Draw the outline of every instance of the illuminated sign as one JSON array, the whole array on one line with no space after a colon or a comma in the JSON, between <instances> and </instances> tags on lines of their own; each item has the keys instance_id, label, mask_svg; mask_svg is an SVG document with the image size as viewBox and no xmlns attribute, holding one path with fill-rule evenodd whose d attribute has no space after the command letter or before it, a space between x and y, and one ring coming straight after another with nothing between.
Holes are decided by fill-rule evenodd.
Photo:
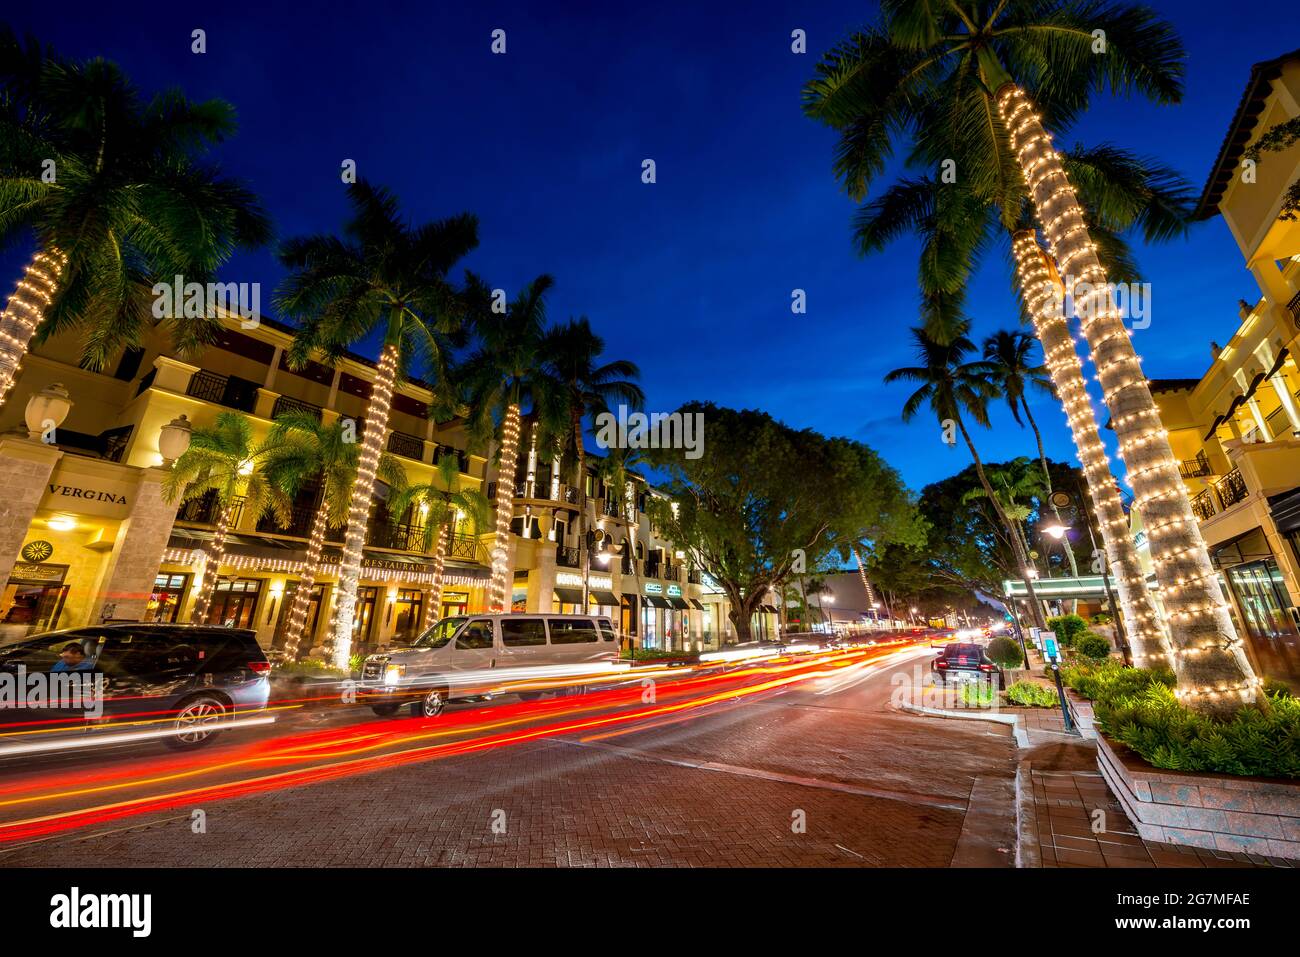
<instances>
[{"instance_id":1,"label":"illuminated sign","mask_svg":"<svg viewBox=\"0 0 1300 957\"><path fill-rule=\"evenodd\" d=\"M682 593L681 586L674 584L669 584L667 591L667 595L671 597L680 597Z\"/></svg>"},{"instance_id":2,"label":"illuminated sign","mask_svg":"<svg viewBox=\"0 0 1300 957\"><path fill-rule=\"evenodd\" d=\"M582 587L584 583L582 576L569 572L557 572L555 582L557 586ZM588 579L589 588L607 591L613 591L612 577L592 574Z\"/></svg>"},{"instance_id":3,"label":"illuminated sign","mask_svg":"<svg viewBox=\"0 0 1300 957\"><path fill-rule=\"evenodd\" d=\"M643 587L646 594L658 595L663 593L663 586L659 583L648 583Z\"/></svg>"}]
</instances>

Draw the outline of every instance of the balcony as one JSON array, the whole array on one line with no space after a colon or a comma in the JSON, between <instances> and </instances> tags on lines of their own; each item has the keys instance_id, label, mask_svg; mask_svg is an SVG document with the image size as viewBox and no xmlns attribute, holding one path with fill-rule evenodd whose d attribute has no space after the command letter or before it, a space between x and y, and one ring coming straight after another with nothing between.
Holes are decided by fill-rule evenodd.
<instances>
[{"instance_id":1,"label":"balcony","mask_svg":"<svg viewBox=\"0 0 1300 957\"><path fill-rule=\"evenodd\" d=\"M1214 488L1224 511L1245 499L1249 493L1239 468L1235 468L1216 483Z\"/></svg>"},{"instance_id":2,"label":"balcony","mask_svg":"<svg viewBox=\"0 0 1300 957\"><path fill-rule=\"evenodd\" d=\"M1300 325L1300 292L1288 302L1288 309L1295 321Z\"/></svg>"},{"instance_id":3,"label":"balcony","mask_svg":"<svg viewBox=\"0 0 1300 957\"><path fill-rule=\"evenodd\" d=\"M182 503L177 512L176 521L189 523L216 526L220 518L220 508L215 490L210 489L202 495L196 498ZM228 530L233 530L237 527L242 516L243 500L241 496L235 501L228 525Z\"/></svg>"},{"instance_id":4,"label":"balcony","mask_svg":"<svg viewBox=\"0 0 1300 957\"><path fill-rule=\"evenodd\" d=\"M463 474L469 474L469 458L466 451L447 445L437 444L434 450L433 462L435 463L440 459L447 456L455 457L457 461L458 471Z\"/></svg>"},{"instance_id":5,"label":"balcony","mask_svg":"<svg viewBox=\"0 0 1300 957\"><path fill-rule=\"evenodd\" d=\"M551 484L547 482L536 482L530 483L526 480L518 480L513 484L514 497L536 500L551 501L568 504L577 504L577 490L570 486L561 484L553 497Z\"/></svg>"},{"instance_id":6,"label":"balcony","mask_svg":"<svg viewBox=\"0 0 1300 957\"><path fill-rule=\"evenodd\" d=\"M372 547L419 553L425 553L425 526L408 523L391 524L384 521L373 521L368 529L365 543Z\"/></svg>"},{"instance_id":7,"label":"balcony","mask_svg":"<svg viewBox=\"0 0 1300 957\"><path fill-rule=\"evenodd\" d=\"M1204 451L1200 451L1194 459L1180 461L1180 473L1183 478L1191 478L1208 476L1213 474L1213 470Z\"/></svg>"},{"instance_id":8,"label":"balcony","mask_svg":"<svg viewBox=\"0 0 1300 957\"><path fill-rule=\"evenodd\" d=\"M579 549L574 546L558 546L556 552L556 563L561 566L573 568L577 568L580 560Z\"/></svg>"},{"instance_id":9,"label":"balcony","mask_svg":"<svg viewBox=\"0 0 1300 957\"><path fill-rule=\"evenodd\" d=\"M321 419L322 410L320 406L282 395L275 400L272 410L272 419L285 414L300 414L313 417L318 423Z\"/></svg>"},{"instance_id":10,"label":"balcony","mask_svg":"<svg viewBox=\"0 0 1300 957\"><path fill-rule=\"evenodd\" d=\"M254 412L259 388L256 383L233 376L226 376L204 370L200 370L191 377L186 391L189 396L249 413Z\"/></svg>"},{"instance_id":11,"label":"balcony","mask_svg":"<svg viewBox=\"0 0 1300 957\"><path fill-rule=\"evenodd\" d=\"M1213 489L1206 488L1191 499L1191 505L1192 511L1199 521L1205 521L1213 517L1216 511Z\"/></svg>"},{"instance_id":12,"label":"balcony","mask_svg":"<svg viewBox=\"0 0 1300 957\"><path fill-rule=\"evenodd\" d=\"M387 445L388 451L394 454L419 461L423 461L424 451L424 444L423 440L405 433L394 431L389 436Z\"/></svg>"},{"instance_id":13,"label":"balcony","mask_svg":"<svg viewBox=\"0 0 1300 957\"><path fill-rule=\"evenodd\" d=\"M477 539L471 536L457 535L447 545L447 558L487 564L483 559L482 550Z\"/></svg>"},{"instance_id":14,"label":"balcony","mask_svg":"<svg viewBox=\"0 0 1300 957\"><path fill-rule=\"evenodd\" d=\"M700 570L696 568L690 568L687 573L687 582L691 584L702 584L702 574Z\"/></svg>"}]
</instances>

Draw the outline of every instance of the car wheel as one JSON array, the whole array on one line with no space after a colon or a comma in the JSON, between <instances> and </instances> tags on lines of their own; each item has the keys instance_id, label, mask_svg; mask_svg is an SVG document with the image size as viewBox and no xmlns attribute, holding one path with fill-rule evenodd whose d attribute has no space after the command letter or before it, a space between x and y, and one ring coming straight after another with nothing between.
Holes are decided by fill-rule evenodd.
<instances>
[{"instance_id":1,"label":"car wheel","mask_svg":"<svg viewBox=\"0 0 1300 957\"><path fill-rule=\"evenodd\" d=\"M384 704L372 705L372 711L377 715L383 717L390 717L397 713L400 703L386 703Z\"/></svg>"},{"instance_id":2,"label":"car wheel","mask_svg":"<svg viewBox=\"0 0 1300 957\"><path fill-rule=\"evenodd\" d=\"M418 716L428 718L437 717L443 713L448 701L448 693L446 688L431 688L421 700L412 704L412 710Z\"/></svg>"},{"instance_id":3,"label":"car wheel","mask_svg":"<svg viewBox=\"0 0 1300 957\"><path fill-rule=\"evenodd\" d=\"M200 747L209 742L219 733L219 726L226 719L227 707L224 702L214 696L204 695L182 702L173 723L174 734L164 739L167 746L181 751Z\"/></svg>"}]
</instances>

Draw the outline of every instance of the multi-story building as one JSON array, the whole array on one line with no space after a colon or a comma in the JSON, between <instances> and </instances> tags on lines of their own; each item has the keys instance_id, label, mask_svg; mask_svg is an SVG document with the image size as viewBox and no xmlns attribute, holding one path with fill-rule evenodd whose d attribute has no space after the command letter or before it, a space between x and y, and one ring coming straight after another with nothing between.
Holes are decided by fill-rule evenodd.
<instances>
[{"instance_id":1,"label":"multi-story building","mask_svg":"<svg viewBox=\"0 0 1300 957\"><path fill-rule=\"evenodd\" d=\"M1199 203L1199 218L1223 215L1261 292L1254 304L1242 300L1234 331L1224 344L1211 343L1211 366L1198 379L1154 380L1152 388L1214 564L1219 570L1250 653L1262 674L1300 685L1300 444L1300 222L1278 217L1288 186L1300 176L1300 143L1283 152L1264 153L1255 164L1245 154L1265 131L1300 114L1300 56L1299 52L1256 65Z\"/></svg>"},{"instance_id":2,"label":"multi-story building","mask_svg":"<svg viewBox=\"0 0 1300 957\"><path fill-rule=\"evenodd\" d=\"M188 621L192 610L205 546L213 537L217 515L212 495L177 507L164 499L163 428L182 417L193 427L209 426L223 409L247 415L257 439L266 434L274 417L287 410L356 420L359 437L376 369L374 362L353 354L331 367L315 361L296 371L284 361L293 329L267 319L248 324L232 316L196 362L184 362L165 343L127 352L101 373L82 368L74 336L56 336L27 355L8 403L0 411L0 470L7 492L0 510L0 642L41 630L111 620ZM722 594L651 526L644 507L654 493L641 475L629 473L623 490L607 487L595 456L588 456L585 480L590 549L578 549L578 497L571 462L538 462L535 452L523 456L515 482L513 603L517 611L577 611L586 585L590 610L609 615L637 647L680 649L714 647L734 635ZM491 534L460 525L449 546L439 608L430 607L433 566L419 513L389 515L387 488L380 483L365 542L353 640L362 649L410 639L440 616L485 610ZM241 509L233 520L206 621L254 628L265 646L279 643L304 559L308 530L322 493L311 484L295 500L288 527ZM462 421L435 422L429 417L430 389L408 378L396 387L384 446L415 484L430 481L435 457L456 456L461 487L479 488L492 497L497 477L487 455L471 453ZM323 643L331 615L343 529L331 530L308 614L307 647ZM770 633L775 626L774 610L756 615L755 634Z\"/></svg>"}]
</instances>

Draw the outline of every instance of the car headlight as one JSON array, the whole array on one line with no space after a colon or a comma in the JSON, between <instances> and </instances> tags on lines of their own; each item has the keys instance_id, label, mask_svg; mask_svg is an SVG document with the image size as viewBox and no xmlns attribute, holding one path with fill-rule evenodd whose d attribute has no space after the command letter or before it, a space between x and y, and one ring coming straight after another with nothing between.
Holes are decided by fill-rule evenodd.
<instances>
[{"instance_id":1,"label":"car headlight","mask_svg":"<svg viewBox=\"0 0 1300 957\"><path fill-rule=\"evenodd\" d=\"M385 669L384 680L385 685L395 685L399 683L401 679L405 675L406 667L404 664L388 664Z\"/></svg>"}]
</instances>

